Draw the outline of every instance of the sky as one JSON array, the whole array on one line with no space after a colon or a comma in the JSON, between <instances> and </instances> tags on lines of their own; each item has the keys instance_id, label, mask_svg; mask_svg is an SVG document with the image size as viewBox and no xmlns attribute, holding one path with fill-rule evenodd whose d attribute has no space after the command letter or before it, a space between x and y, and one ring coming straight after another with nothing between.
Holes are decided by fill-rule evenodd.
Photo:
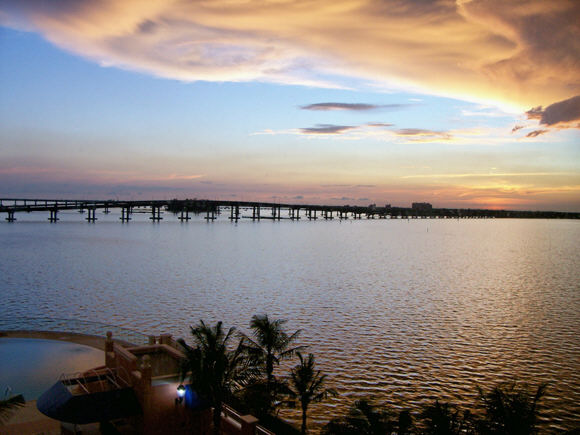
<instances>
[{"instance_id":1,"label":"sky","mask_svg":"<svg viewBox=\"0 0 580 435\"><path fill-rule=\"evenodd\" d=\"M580 2L573 0L441 0L138 0L0 0L0 198L149 199L195 198L289 203L410 206L411 202L430 202L434 207L580 211Z\"/></svg>"}]
</instances>

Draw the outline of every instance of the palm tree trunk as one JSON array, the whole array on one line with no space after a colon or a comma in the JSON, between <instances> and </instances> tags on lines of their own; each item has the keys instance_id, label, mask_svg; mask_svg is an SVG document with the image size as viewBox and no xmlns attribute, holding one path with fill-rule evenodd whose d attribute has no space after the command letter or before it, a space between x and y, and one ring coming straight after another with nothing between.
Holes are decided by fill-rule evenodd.
<instances>
[{"instance_id":1,"label":"palm tree trunk","mask_svg":"<svg viewBox=\"0 0 580 435\"><path fill-rule=\"evenodd\" d=\"M274 366L273 363L272 358L269 354L266 361L267 381L267 392L270 402L272 399L272 395L271 397L272 392L273 380L274 380L273 375Z\"/></svg>"},{"instance_id":2,"label":"palm tree trunk","mask_svg":"<svg viewBox=\"0 0 580 435\"><path fill-rule=\"evenodd\" d=\"M222 407L223 407L221 402L220 402L215 405L213 412L213 434L215 435L220 435L221 419Z\"/></svg>"},{"instance_id":3,"label":"palm tree trunk","mask_svg":"<svg viewBox=\"0 0 580 435\"><path fill-rule=\"evenodd\" d=\"M304 435L306 434L307 430L307 407L306 409L303 405L302 410L302 419L301 434Z\"/></svg>"}]
</instances>

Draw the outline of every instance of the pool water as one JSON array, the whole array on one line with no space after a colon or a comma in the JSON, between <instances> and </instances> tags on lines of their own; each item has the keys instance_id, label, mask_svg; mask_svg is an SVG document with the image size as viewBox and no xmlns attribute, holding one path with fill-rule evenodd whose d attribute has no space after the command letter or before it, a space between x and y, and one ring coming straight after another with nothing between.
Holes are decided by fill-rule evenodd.
<instances>
[{"instance_id":1,"label":"pool water","mask_svg":"<svg viewBox=\"0 0 580 435\"><path fill-rule=\"evenodd\" d=\"M104 365L105 359L103 351L79 344L53 340L13 338L0 338L0 396L22 394L26 400L35 400L45 391L53 385L63 373L67 374L85 371L91 368Z\"/></svg>"}]
</instances>

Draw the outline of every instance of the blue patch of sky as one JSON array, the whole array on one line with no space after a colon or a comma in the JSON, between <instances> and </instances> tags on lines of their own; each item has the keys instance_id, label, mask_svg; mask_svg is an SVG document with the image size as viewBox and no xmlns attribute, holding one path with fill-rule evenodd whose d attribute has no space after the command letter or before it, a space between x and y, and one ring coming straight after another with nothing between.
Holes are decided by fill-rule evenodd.
<instances>
[{"instance_id":1,"label":"blue patch of sky","mask_svg":"<svg viewBox=\"0 0 580 435\"><path fill-rule=\"evenodd\" d=\"M102 138L104 147L109 142L135 149L153 150L159 147L173 148L181 150L209 147L221 148L244 146L257 149L268 146L273 140L252 135L265 130L280 131L312 127L318 124L359 126L370 122L394 124L392 129L411 128L445 131L461 127L506 124L506 119L487 117L461 117L461 109L477 106L444 97L399 92L391 93L254 83L183 82L152 77L148 75L99 65L58 49L35 34L0 28L0 80L2 88L0 99L0 129L6 130L35 132L41 136L44 132L56 132L77 138ZM325 102L362 103L380 106L396 104L407 105L399 108L380 107L369 111L304 111L301 106Z\"/></svg>"}]
</instances>

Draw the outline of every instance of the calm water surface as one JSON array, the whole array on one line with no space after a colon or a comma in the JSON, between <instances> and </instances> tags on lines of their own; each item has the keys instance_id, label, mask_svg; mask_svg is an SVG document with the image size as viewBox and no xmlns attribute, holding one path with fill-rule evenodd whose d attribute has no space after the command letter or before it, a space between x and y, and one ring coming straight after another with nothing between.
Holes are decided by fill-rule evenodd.
<instances>
[{"instance_id":1,"label":"calm water surface","mask_svg":"<svg viewBox=\"0 0 580 435\"><path fill-rule=\"evenodd\" d=\"M404 220L241 222L235 225L224 219L208 224L199 217L184 225L168 213L160 224L149 223L147 215L138 215L128 224L119 223L118 214L99 215L97 223L89 224L77 213L60 213L61 223L49 224L43 214L18 215L15 223L0 222L0 289L2 297L0 316L52 316L104 322L152 333L168 332L187 338L189 326L202 319L212 323L218 320L247 332L251 315L265 312L274 318L288 318L288 330L303 329L301 342L308 345L340 396L312 409L313 421L320 423L345 410L355 398L372 395L394 407L420 405L438 398L472 405L476 398L476 385L488 388L500 381L516 379L536 384L541 381L550 382L547 400L552 429L577 427L580 421L580 222L567 220Z\"/></svg>"},{"instance_id":2,"label":"calm water surface","mask_svg":"<svg viewBox=\"0 0 580 435\"><path fill-rule=\"evenodd\" d=\"M35 400L55 383L61 374L82 372L95 367L104 365L105 357L104 352L87 346L72 343L53 340L10 338L0 338L0 387L3 394L6 388L11 388L11 394L23 394L26 400Z\"/></svg>"}]
</instances>

